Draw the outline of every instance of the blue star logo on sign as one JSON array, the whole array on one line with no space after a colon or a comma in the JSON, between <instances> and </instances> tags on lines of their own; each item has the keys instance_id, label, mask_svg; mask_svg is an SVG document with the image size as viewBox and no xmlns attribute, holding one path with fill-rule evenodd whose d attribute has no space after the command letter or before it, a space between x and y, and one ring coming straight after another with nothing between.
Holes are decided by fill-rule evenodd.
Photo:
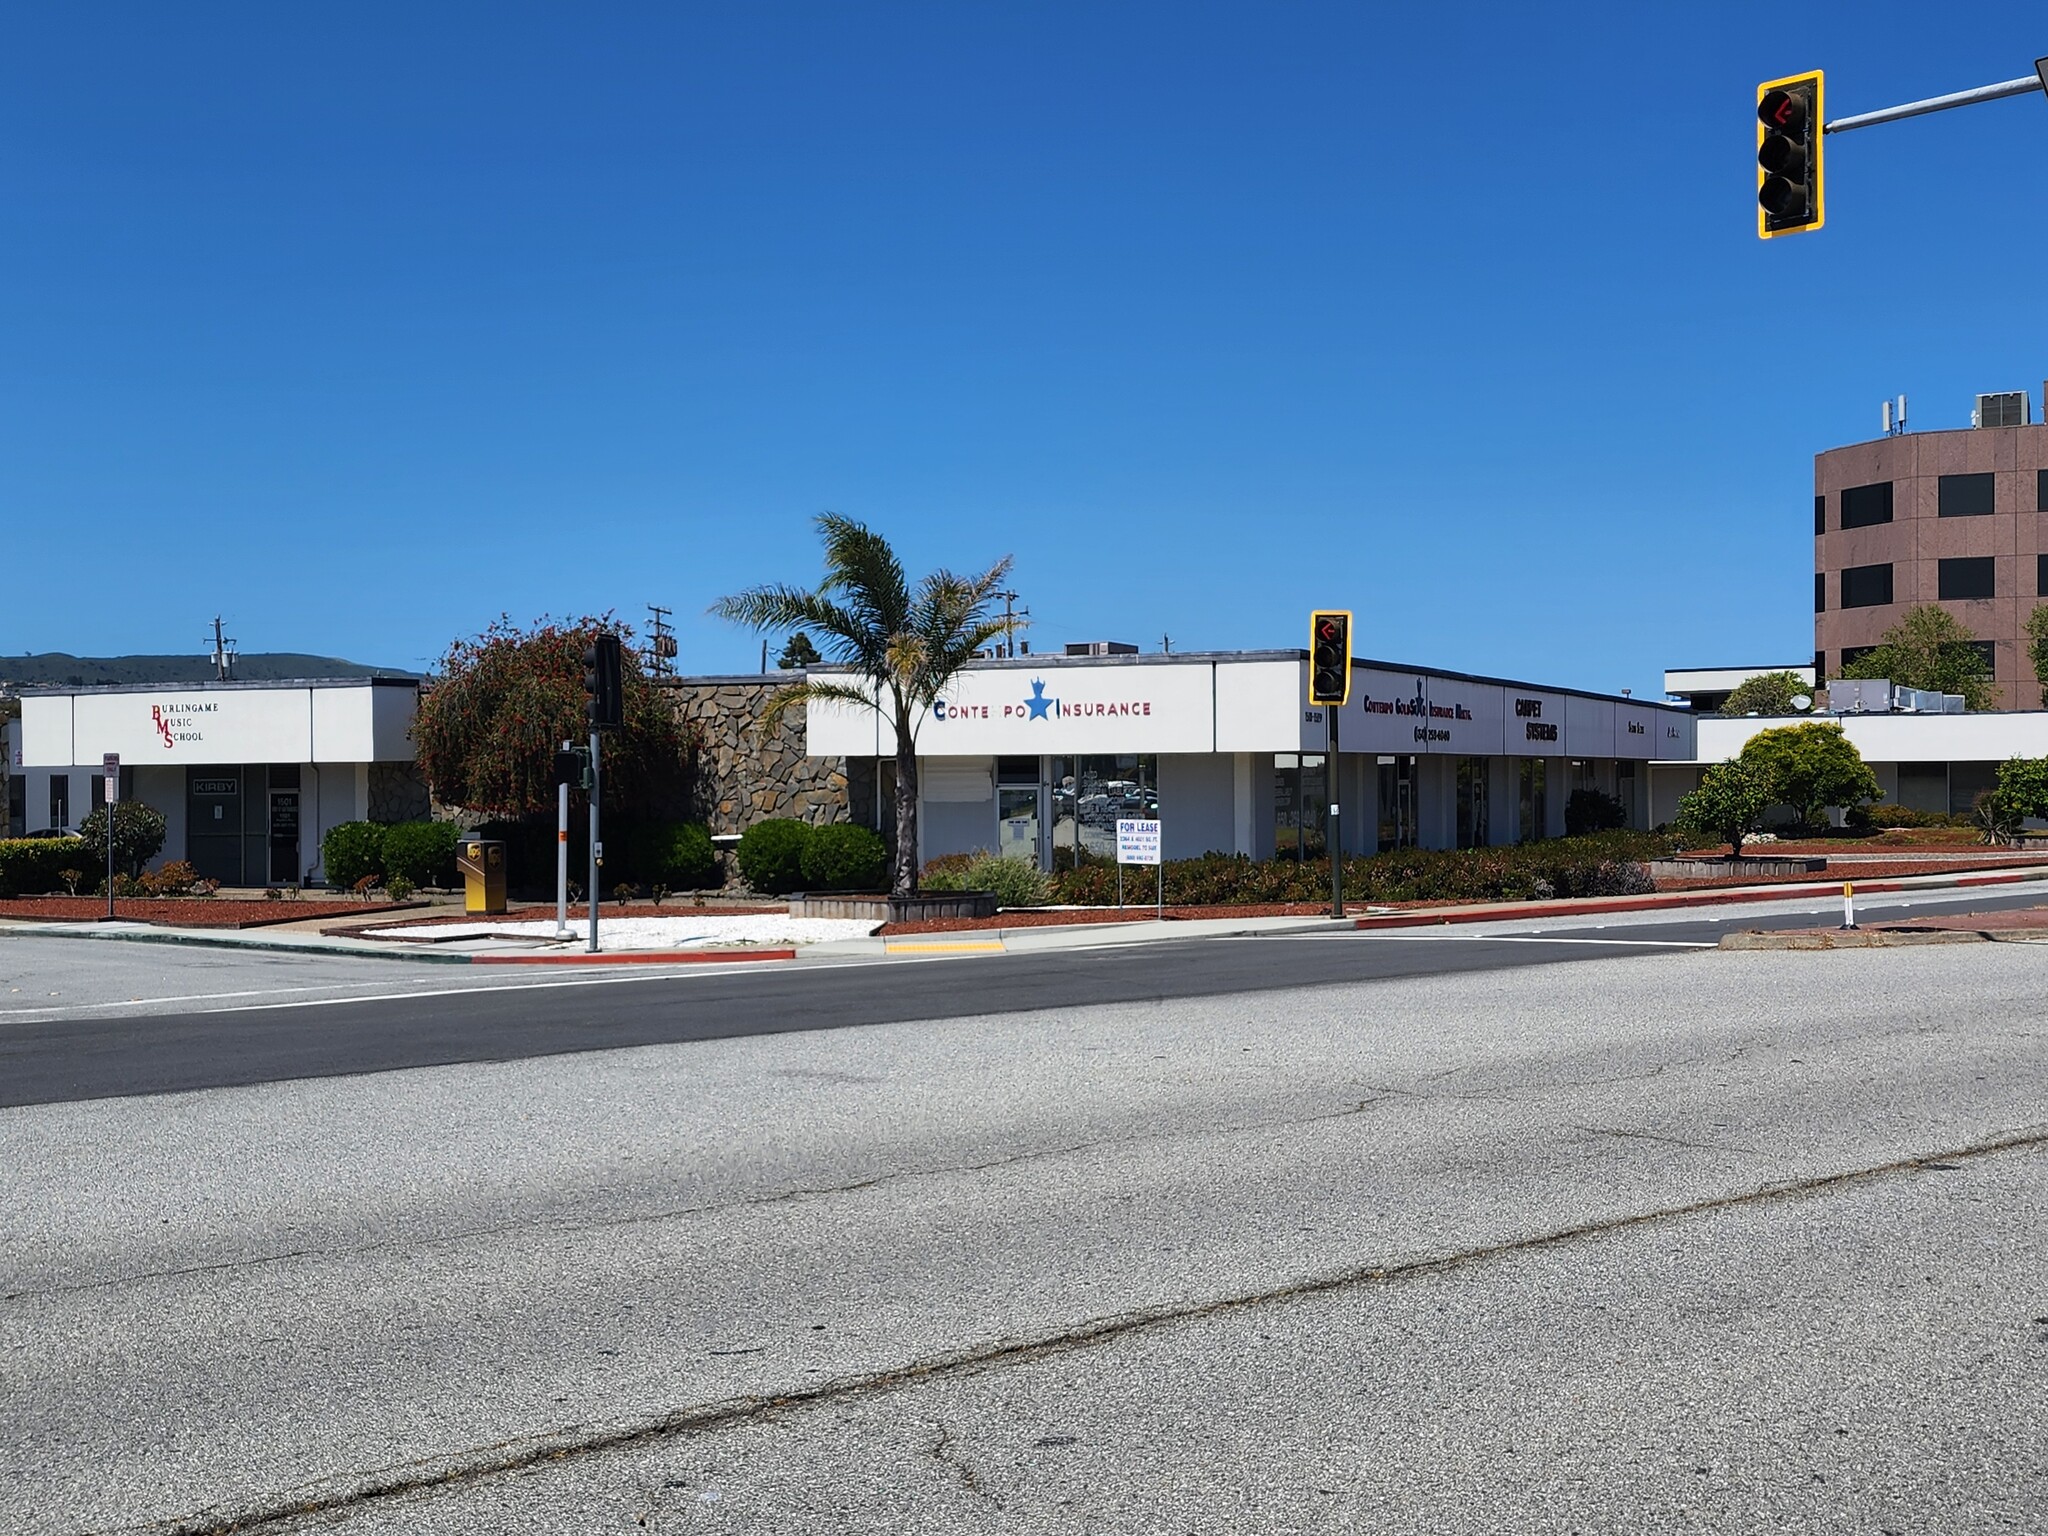
<instances>
[{"instance_id":1,"label":"blue star logo on sign","mask_svg":"<svg viewBox=\"0 0 2048 1536\"><path fill-rule=\"evenodd\" d=\"M1029 711L1028 719L1049 719L1049 712L1057 706L1057 700L1046 698L1044 694L1045 685L1042 679L1034 679L1031 684L1031 696L1024 701Z\"/></svg>"}]
</instances>

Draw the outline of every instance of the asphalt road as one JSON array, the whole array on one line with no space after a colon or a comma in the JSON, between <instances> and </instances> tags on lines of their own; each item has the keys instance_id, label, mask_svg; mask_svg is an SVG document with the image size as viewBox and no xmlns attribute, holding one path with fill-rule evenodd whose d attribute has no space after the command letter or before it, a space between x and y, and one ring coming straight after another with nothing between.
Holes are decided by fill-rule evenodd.
<instances>
[{"instance_id":1,"label":"asphalt road","mask_svg":"<svg viewBox=\"0 0 2048 1536\"><path fill-rule=\"evenodd\" d=\"M561 1053L1107 1003L1190 999L1413 976L1425 977L1575 962L1618 953L1667 958L1741 928L1803 926L1839 913L1839 902L1810 900L1685 914L1616 914L1593 926L1573 919L1367 934L1335 925L1325 933L950 958L551 976L491 967L404 966L395 962L15 937L0 942L0 1107L165 1092ZM1858 907L1865 922L1912 913L2040 905L2048 884L1867 898Z\"/></svg>"},{"instance_id":2,"label":"asphalt road","mask_svg":"<svg viewBox=\"0 0 2048 1536\"><path fill-rule=\"evenodd\" d=\"M215 1533L266 1521L345 1531L2038 1530L2048 1526L2037 1418L2048 1383L2048 1033L2039 1004L2044 951L2025 945L1796 954L1546 945L1593 959L1458 970L1459 940L1411 940L1410 974L1324 984L747 1034L731 1019L717 1038L17 1107L0 1112L0 1528L26 1536L139 1528ZM1365 938L1215 943L1221 956L1322 955L1360 967L1394 947ZM1000 967L967 961L888 971L970 983ZM357 1004L296 1010L347 1033Z\"/></svg>"}]
</instances>

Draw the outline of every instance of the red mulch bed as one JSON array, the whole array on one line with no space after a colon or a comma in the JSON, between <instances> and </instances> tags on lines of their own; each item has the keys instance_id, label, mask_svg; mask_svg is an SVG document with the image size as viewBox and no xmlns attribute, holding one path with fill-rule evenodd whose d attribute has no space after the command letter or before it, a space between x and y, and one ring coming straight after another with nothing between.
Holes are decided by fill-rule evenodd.
<instances>
[{"instance_id":1,"label":"red mulch bed","mask_svg":"<svg viewBox=\"0 0 2048 1536\"><path fill-rule=\"evenodd\" d=\"M143 898L116 900L115 913L119 919L170 927L245 929L366 912L397 912L415 909L424 903L366 903L358 901L242 900L211 898ZM0 919L83 922L105 918L106 903L103 897L0 898Z\"/></svg>"}]
</instances>

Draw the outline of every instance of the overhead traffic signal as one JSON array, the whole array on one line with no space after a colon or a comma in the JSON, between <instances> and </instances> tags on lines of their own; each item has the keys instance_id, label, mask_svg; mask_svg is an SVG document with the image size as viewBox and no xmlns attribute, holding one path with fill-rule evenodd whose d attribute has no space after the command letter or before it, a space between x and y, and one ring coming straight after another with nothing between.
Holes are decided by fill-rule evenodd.
<instances>
[{"instance_id":1,"label":"overhead traffic signal","mask_svg":"<svg viewBox=\"0 0 2048 1536\"><path fill-rule=\"evenodd\" d=\"M596 636L584 651L584 689L587 695L586 712L591 730L619 728L623 723L622 645L616 634L604 633Z\"/></svg>"},{"instance_id":2,"label":"overhead traffic signal","mask_svg":"<svg viewBox=\"0 0 2048 1536\"><path fill-rule=\"evenodd\" d=\"M1818 71L1762 83L1757 89L1758 233L1764 239L1820 228L1824 221L1822 174L1823 104L1823 73Z\"/></svg>"},{"instance_id":3,"label":"overhead traffic signal","mask_svg":"<svg viewBox=\"0 0 2048 1536\"><path fill-rule=\"evenodd\" d=\"M1340 706L1347 702L1350 688L1352 614L1347 610L1312 612L1309 698L1315 704Z\"/></svg>"}]
</instances>

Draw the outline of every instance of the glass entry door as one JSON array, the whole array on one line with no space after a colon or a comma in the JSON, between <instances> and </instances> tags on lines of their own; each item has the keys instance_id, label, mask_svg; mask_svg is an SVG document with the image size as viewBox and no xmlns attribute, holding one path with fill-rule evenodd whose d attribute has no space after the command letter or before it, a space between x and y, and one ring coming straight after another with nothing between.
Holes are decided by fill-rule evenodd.
<instances>
[{"instance_id":1,"label":"glass entry door","mask_svg":"<svg viewBox=\"0 0 2048 1536\"><path fill-rule=\"evenodd\" d=\"M998 789L998 850L1001 855L1039 863L1042 819L1040 804L1041 792L1039 788L1006 787Z\"/></svg>"}]
</instances>

